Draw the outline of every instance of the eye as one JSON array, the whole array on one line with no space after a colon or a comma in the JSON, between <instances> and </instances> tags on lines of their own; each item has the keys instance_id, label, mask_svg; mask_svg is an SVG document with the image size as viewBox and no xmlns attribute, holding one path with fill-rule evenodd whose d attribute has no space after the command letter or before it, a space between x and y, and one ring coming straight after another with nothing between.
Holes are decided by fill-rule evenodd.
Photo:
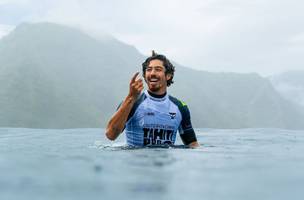
<instances>
[{"instance_id":1,"label":"eye","mask_svg":"<svg viewBox=\"0 0 304 200\"><path fill-rule=\"evenodd\" d=\"M147 67L146 70L146 72L152 72L154 70L156 72L160 72L164 71L164 68L160 67Z\"/></svg>"}]
</instances>

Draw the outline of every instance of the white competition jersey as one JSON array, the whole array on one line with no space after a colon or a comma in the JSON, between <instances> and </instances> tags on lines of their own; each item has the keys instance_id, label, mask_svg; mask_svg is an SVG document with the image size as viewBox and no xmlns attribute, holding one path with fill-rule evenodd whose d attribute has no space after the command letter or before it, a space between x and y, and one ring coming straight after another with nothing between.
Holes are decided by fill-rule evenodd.
<instances>
[{"instance_id":1,"label":"white competition jersey","mask_svg":"<svg viewBox=\"0 0 304 200\"><path fill-rule=\"evenodd\" d=\"M192 127L190 119L190 114L188 109L186 105L177 99L166 94L165 96L160 98L151 96L148 91L144 91L138 99L134 105L130 113L126 124L125 131L126 136L127 144L133 146L159 145L164 144L174 144L176 137L177 130L178 130L184 143L188 144L196 140L195 134Z\"/></svg>"}]
</instances>

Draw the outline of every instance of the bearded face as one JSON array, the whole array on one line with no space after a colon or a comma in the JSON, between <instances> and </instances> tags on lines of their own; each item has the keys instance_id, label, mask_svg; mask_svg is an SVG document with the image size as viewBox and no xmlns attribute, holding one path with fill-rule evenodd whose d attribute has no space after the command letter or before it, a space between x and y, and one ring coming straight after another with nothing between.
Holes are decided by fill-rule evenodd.
<instances>
[{"instance_id":1,"label":"bearded face","mask_svg":"<svg viewBox=\"0 0 304 200\"><path fill-rule=\"evenodd\" d=\"M148 86L149 90L150 91L156 94L162 94L166 92L167 84L167 80L169 80L171 76L170 74L165 74L166 70L161 60L155 59L156 60L151 60L145 72L145 80Z\"/></svg>"}]
</instances>

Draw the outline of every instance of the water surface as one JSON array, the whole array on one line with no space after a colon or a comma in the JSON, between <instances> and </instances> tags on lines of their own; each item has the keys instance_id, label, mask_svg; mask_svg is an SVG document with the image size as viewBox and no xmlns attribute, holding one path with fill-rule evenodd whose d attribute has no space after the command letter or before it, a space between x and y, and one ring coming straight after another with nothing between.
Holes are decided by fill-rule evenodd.
<instances>
[{"instance_id":1,"label":"water surface","mask_svg":"<svg viewBox=\"0 0 304 200\"><path fill-rule=\"evenodd\" d=\"M0 192L2 200L19 199L72 199L144 199L217 199L221 200L250 199L254 200L259 199L284 199L302 200L304 196L303 188L304 182L304 131L293 131L274 129L252 129L230 130L200 129L195 130L202 147L197 149L169 148L127 148L124 144L124 137L122 136L115 142L111 142L105 139L103 135L104 129L68 129L64 130L0 128ZM182 144L179 139L176 144Z\"/></svg>"}]
</instances>

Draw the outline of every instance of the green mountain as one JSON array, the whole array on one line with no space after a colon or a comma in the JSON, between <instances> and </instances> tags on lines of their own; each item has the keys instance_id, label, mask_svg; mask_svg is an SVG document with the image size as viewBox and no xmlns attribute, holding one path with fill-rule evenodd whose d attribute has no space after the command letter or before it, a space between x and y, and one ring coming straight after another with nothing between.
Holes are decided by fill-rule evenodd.
<instances>
[{"instance_id":1,"label":"green mountain","mask_svg":"<svg viewBox=\"0 0 304 200\"><path fill-rule=\"evenodd\" d=\"M184 78L180 77L176 80L177 85L182 84L175 88L174 91L179 96L185 95L185 101L191 106L191 110L194 117L193 122L196 124L207 124L207 127L218 128L239 128L266 127L296 129L302 129L304 124L303 121L303 112L300 107L286 100L279 95L273 87L270 81L256 74L218 73L211 73L205 72L184 70L181 73ZM192 77L187 79L186 77Z\"/></svg>"},{"instance_id":2,"label":"green mountain","mask_svg":"<svg viewBox=\"0 0 304 200\"><path fill-rule=\"evenodd\" d=\"M10 34L0 40L0 126L10 127L55 128L104 127L107 121L128 91L129 80L133 73L141 70L141 64L145 58L134 47L125 44L109 36L96 39L74 28L48 23L41 23L37 24L23 24L19 26ZM274 89L269 81L256 74L214 73L194 70L177 65L175 83L168 89L171 94L187 102L191 110L193 123L196 127L227 128L270 127L295 129L304 128L303 112L298 106L282 98Z\"/></svg>"},{"instance_id":3,"label":"green mountain","mask_svg":"<svg viewBox=\"0 0 304 200\"><path fill-rule=\"evenodd\" d=\"M1 97L0 126L21 127L65 128L76 127L98 127L104 125L106 120L111 116L114 106L122 96L121 92L126 87L130 71L134 71L143 58L133 47L123 44L112 38L107 38L103 41L97 40L75 29L58 25L45 23L41 24L24 24L19 26L9 35L0 41L0 87Z\"/></svg>"}]
</instances>

